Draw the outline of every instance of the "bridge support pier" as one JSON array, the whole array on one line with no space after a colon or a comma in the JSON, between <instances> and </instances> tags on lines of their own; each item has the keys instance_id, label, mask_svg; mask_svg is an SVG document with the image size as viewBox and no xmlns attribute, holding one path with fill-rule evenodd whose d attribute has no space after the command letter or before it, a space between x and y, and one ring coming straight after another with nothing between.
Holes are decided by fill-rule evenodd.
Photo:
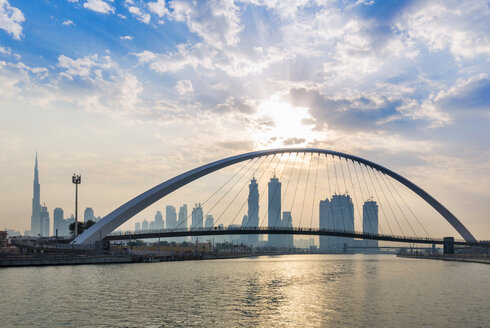
<instances>
[{"instance_id":1,"label":"bridge support pier","mask_svg":"<svg viewBox=\"0 0 490 328\"><path fill-rule=\"evenodd\" d=\"M449 254L454 254L454 237L444 237L443 240L444 244L443 253L444 255Z\"/></svg>"}]
</instances>

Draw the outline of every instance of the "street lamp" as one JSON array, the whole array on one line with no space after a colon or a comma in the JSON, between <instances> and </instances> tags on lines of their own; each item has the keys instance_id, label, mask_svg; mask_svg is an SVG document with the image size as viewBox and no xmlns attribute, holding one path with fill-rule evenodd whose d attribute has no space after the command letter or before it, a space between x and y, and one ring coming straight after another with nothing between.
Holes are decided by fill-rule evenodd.
<instances>
[{"instance_id":1,"label":"street lamp","mask_svg":"<svg viewBox=\"0 0 490 328\"><path fill-rule=\"evenodd\" d=\"M78 185L81 184L81 175L77 175L74 173L72 177L72 181L76 186L75 205L75 226L74 233L75 239L78 235L78 214L77 210L78 206Z\"/></svg>"}]
</instances>

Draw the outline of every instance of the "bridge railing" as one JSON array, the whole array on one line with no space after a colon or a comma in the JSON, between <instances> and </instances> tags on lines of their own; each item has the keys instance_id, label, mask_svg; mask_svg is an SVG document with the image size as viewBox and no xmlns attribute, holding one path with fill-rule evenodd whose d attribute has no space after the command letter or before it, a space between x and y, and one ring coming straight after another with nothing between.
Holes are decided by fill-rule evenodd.
<instances>
[{"instance_id":1,"label":"bridge railing","mask_svg":"<svg viewBox=\"0 0 490 328\"><path fill-rule=\"evenodd\" d=\"M186 228L164 229L149 229L134 231L116 231L111 233L110 236L133 236L138 239L138 235L164 234L166 233L185 232L214 231L230 231L230 235L234 232L245 231L249 232L255 230L258 232L276 231L295 232L324 232L344 234L342 233L354 234L351 238L372 239L380 238L393 239L407 239L423 241L436 241L440 242L444 239L440 238L418 237L395 235L388 235L384 234L355 231L351 231L342 229L307 228L283 227L247 227L225 226L215 226L211 227L196 227ZM463 243L466 241L459 239L454 242Z\"/></svg>"}]
</instances>

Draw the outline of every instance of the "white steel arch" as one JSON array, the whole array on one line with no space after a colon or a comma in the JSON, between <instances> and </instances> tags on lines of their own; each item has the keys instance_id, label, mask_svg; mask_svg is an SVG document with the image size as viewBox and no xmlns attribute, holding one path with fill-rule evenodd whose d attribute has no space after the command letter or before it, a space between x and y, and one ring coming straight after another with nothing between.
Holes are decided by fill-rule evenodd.
<instances>
[{"instance_id":1,"label":"white steel arch","mask_svg":"<svg viewBox=\"0 0 490 328\"><path fill-rule=\"evenodd\" d=\"M84 232L71 242L74 244L90 244L105 237L122 224L141 211L172 192L191 182L204 176L228 166L251 159L269 155L285 153L315 153L335 156L345 158L365 165L373 168L393 178L407 187L414 192L428 203L446 219L467 242L477 242L475 238L463 224L444 206L429 194L409 180L394 172L378 164L356 156L331 150L312 148L284 148L278 149L266 150L251 152L230 157L213 162L199 167L186 172L168 180L144 192L116 209Z\"/></svg>"}]
</instances>

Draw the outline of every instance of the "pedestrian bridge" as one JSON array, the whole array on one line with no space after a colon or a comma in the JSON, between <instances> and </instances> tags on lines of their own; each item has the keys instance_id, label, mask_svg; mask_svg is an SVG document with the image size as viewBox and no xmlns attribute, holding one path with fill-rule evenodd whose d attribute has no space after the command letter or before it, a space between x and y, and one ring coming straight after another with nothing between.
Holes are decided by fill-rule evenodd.
<instances>
[{"instance_id":1,"label":"pedestrian bridge","mask_svg":"<svg viewBox=\"0 0 490 328\"><path fill-rule=\"evenodd\" d=\"M187 220L167 231L155 232L154 236L164 237L233 234L281 234L322 235L419 243L441 243L443 239L433 238L424 226L424 222L398 189L402 187L437 212L442 219L441 223L446 222L461 236L466 243L473 244L478 242L473 235L453 213L423 189L403 176L379 164L357 156L325 149L309 148L285 148L251 152L230 157L206 164L176 176L144 192L117 208L72 241L73 244L90 244L102 240L113 240L124 237L113 233L117 228L148 207L175 191L194 181L212 173L240 163L246 163L211 196L224 189L225 196L233 194L232 188L242 186L232 200L219 199L227 210L233 202L245 200L236 215L220 214L218 220L232 220L221 224L231 225L244 212L243 207L247 201L243 191L251 178L258 176L258 184L265 187L264 179L277 174L278 181L284 181L285 185L283 195L279 186L279 215L281 211L281 206L290 208L292 226L285 227L271 219L271 211L277 211L266 204L260 206L265 213L261 224L259 214L259 202L267 202L262 196L267 192L263 189L254 208L248 207L248 222L242 222L243 229L219 229L217 221L211 229L202 229L201 222L189 226ZM380 206L379 220L376 213L376 226L368 233L354 233L354 217L371 222L368 211L367 218L361 208L365 199L372 199ZM330 227L318 226L317 206L320 194L332 197L332 213L328 214L334 221ZM340 208L342 213L334 213L333 198L340 193L345 193L343 197L351 203ZM269 201L277 196L269 190ZM133 233L134 238L141 237L145 233ZM317 178L322 175L326 177L323 183ZM286 205L288 197L293 200ZM269 222L263 225L267 216ZM305 191L298 194L298 189ZM254 217L257 222L250 222ZM228 185L233 185L227 191ZM310 200L311 204L305 205Z\"/></svg>"},{"instance_id":2,"label":"pedestrian bridge","mask_svg":"<svg viewBox=\"0 0 490 328\"><path fill-rule=\"evenodd\" d=\"M239 228L229 227L219 228L217 227L209 229L205 228L193 229L167 229L143 231L131 232L115 232L103 238L107 241L125 240L154 239L159 238L212 236L233 235L271 235L275 234L284 235L325 236L329 236L361 239L419 244L444 244L443 238L430 238L375 234L368 234L360 232L349 232L323 229L313 228L270 228L266 227L250 228ZM453 244L463 246L489 246L488 243L478 242L467 242L463 240L455 240Z\"/></svg>"}]
</instances>

